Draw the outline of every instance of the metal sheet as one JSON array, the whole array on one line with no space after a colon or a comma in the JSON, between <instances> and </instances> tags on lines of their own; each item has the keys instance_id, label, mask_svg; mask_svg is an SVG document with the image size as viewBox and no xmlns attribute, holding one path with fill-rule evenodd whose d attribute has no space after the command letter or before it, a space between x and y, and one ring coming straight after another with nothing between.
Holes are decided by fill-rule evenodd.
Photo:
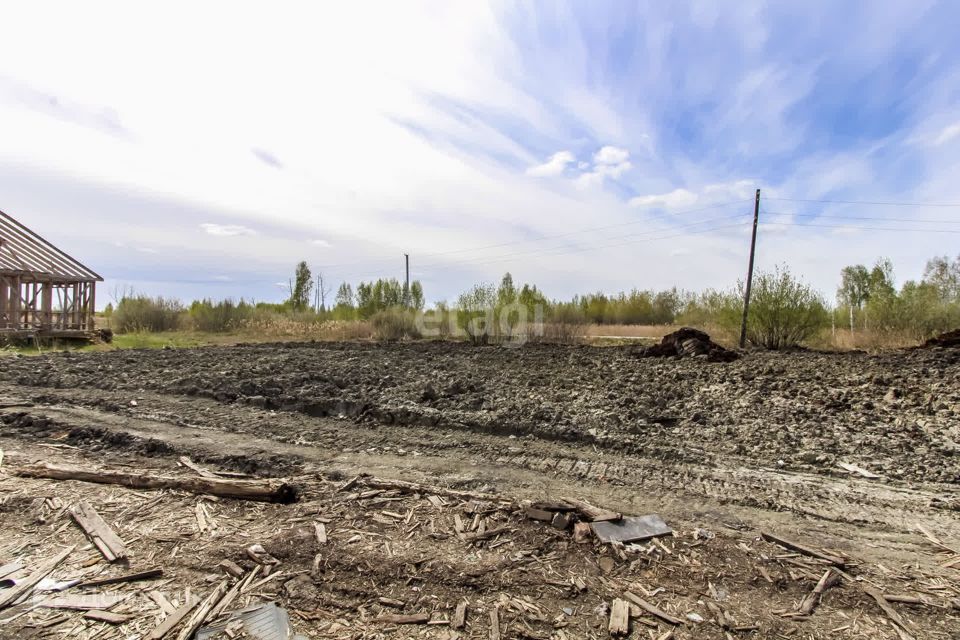
<instances>
[{"instance_id":1,"label":"metal sheet","mask_svg":"<svg viewBox=\"0 0 960 640\"><path fill-rule=\"evenodd\" d=\"M672 534L672 529L656 514L635 517L625 517L616 521L607 521L590 523L594 533L602 542L607 543L617 541L626 543L638 541L660 536Z\"/></svg>"}]
</instances>

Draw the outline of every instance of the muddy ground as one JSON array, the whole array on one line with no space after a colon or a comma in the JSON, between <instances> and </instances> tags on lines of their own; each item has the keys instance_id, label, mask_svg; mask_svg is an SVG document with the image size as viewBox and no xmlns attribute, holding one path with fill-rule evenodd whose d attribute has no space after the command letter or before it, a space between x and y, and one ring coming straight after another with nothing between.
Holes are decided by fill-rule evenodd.
<instances>
[{"instance_id":1,"label":"muddy ground","mask_svg":"<svg viewBox=\"0 0 960 640\"><path fill-rule=\"evenodd\" d=\"M0 445L9 453L4 466L66 452L78 462L133 464L158 472L179 472L175 460L182 454L218 469L259 475L320 478L313 500L334 501L338 517L366 518L367 507L335 495L337 479L362 472L499 495L508 501L574 495L629 513L658 513L677 530L675 554L654 551L598 568L609 547L579 545L510 509L492 516L517 528L512 540L496 548L505 556L536 546L552 571L591 578L586 593L510 577L460 581L475 551L450 533L451 506L433 525L445 539L440 552L451 576L426 596L411 594L403 570L380 568L380 552L345 546L349 562L368 564L374 580L356 581L346 569L308 584L324 615L296 621L316 637L445 637L443 625L392 630L372 621L378 590L402 591L408 608L443 612L464 597L486 611L504 597L531 596L543 609L545 621L512 619L505 637L605 637L600 608L621 590L639 583L672 611L704 617L677 630L676 637L903 637L861 588L864 583L930 600L926 605L895 604L915 638L957 638L960 623L949 601L960 596L957 569L918 531L918 523L953 549L960 545L960 350L933 348L879 354L752 353L733 363L709 363L699 359L639 359L630 348L531 346L515 349L436 343L394 345L298 343L196 349L9 357L0 360ZM858 566L807 621L784 617L814 585L820 572L792 565L758 535L767 528L846 554ZM211 542L200 535L198 559L182 569L184 579L197 579L217 566L213 556L242 552L234 536ZM265 546L300 525L289 521L291 507L267 506L273 529L260 535ZM742 624L759 630L730 631L713 624L703 599L719 602ZM35 498L55 490L48 481L10 481ZM489 637L487 619L480 616L463 633L468 637ZM116 497L116 490L67 482L71 490ZM403 497L403 509L437 508L422 498ZM879 478L850 473L838 463L854 464ZM648 637L648 627L635 623L632 637ZM386 538L399 542L407 531L400 527Z\"/></svg>"}]
</instances>

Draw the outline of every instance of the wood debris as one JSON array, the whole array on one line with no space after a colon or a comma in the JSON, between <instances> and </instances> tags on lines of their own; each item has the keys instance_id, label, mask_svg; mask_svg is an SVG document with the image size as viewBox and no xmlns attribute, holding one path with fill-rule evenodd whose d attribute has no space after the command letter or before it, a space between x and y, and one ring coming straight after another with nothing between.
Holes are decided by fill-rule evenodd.
<instances>
[{"instance_id":1,"label":"wood debris","mask_svg":"<svg viewBox=\"0 0 960 640\"><path fill-rule=\"evenodd\" d=\"M629 635L630 617L630 605L627 601L620 599L614 599L611 607L608 628L610 635L618 637Z\"/></svg>"},{"instance_id":2,"label":"wood debris","mask_svg":"<svg viewBox=\"0 0 960 640\"><path fill-rule=\"evenodd\" d=\"M46 463L15 469L14 474L23 477L75 480L105 484L115 484L138 489L174 489L192 493L213 495L221 497L288 504L297 501L299 494L299 489L285 482L271 479L259 480L240 480L202 477L178 478L131 473L115 470L97 470Z\"/></svg>"},{"instance_id":3,"label":"wood debris","mask_svg":"<svg viewBox=\"0 0 960 640\"><path fill-rule=\"evenodd\" d=\"M829 554L787 539L769 532L761 532L761 537L769 542L774 543L801 554L822 560L830 564L843 568L846 564L846 560L838 556Z\"/></svg>"},{"instance_id":4,"label":"wood debris","mask_svg":"<svg viewBox=\"0 0 960 640\"><path fill-rule=\"evenodd\" d=\"M665 612L659 608L650 603L631 592L627 591L623 596L632 602L648 613L672 625L678 626L683 624L682 620Z\"/></svg>"},{"instance_id":5,"label":"wood debris","mask_svg":"<svg viewBox=\"0 0 960 640\"><path fill-rule=\"evenodd\" d=\"M13 586L0 592L0 608L8 607L30 592L37 584L51 572L72 553L75 547L71 546L43 562L27 577Z\"/></svg>"},{"instance_id":6,"label":"wood debris","mask_svg":"<svg viewBox=\"0 0 960 640\"><path fill-rule=\"evenodd\" d=\"M81 502L69 508L70 514L104 556L105 559L109 562L125 559L127 554L124 543L96 511L91 505L85 502Z\"/></svg>"},{"instance_id":7,"label":"wood debris","mask_svg":"<svg viewBox=\"0 0 960 640\"><path fill-rule=\"evenodd\" d=\"M583 500L577 498L561 497L561 500L571 505L587 520L593 522L619 520L623 517L621 513L595 506Z\"/></svg>"}]
</instances>

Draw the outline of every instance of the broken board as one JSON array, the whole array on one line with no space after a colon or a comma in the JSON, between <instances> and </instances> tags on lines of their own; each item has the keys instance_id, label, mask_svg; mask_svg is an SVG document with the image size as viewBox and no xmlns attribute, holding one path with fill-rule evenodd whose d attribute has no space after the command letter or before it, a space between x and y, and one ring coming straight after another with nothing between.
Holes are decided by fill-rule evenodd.
<instances>
[{"instance_id":1,"label":"broken board","mask_svg":"<svg viewBox=\"0 0 960 640\"><path fill-rule=\"evenodd\" d=\"M635 517L625 517L616 521L610 521L594 522L590 525L598 539L605 543L617 541L626 543L644 540L655 537L672 534L672 529L656 514Z\"/></svg>"}]
</instances>

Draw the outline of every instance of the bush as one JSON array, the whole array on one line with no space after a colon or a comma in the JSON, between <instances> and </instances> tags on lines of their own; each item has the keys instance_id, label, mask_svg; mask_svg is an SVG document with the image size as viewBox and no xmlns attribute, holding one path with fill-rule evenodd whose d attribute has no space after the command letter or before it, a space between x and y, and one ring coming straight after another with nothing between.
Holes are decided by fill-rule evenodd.
<instances>
[{"instance_id":1,"label":"bush","mask_svg":"<svg viewBox=\"0 0 960 640\"><path fill-rule=\"evenodd\" d=\"M419 338L420 334L413 310L398 307L376 312L371 319L375 339L382 341L396 341L406 338Z\"/></svg>"},{"instance_id":2,"label":"bush","mask_svg":"<svg viewBox=\"0 0 960 640\"><path fill-rule=\"evenodd\" d=\"M200 301L195 301L191 304L188 314L192 325L195 330L206 332L221 333L239 330L247 320L252 317L254 310L252 306L242 301L238 304L229 299L215 303L208 299Z\"/></svg>"},{"instance_id":3,"label":"bush","mask_svg":"<svg viewBox=\"0 0 960 640\"><path fill-rule=\"evenodd\" d=\"M829 326L829 317L822 295L796 278L784 266L775 268L774 272L760 272L755 276L751 297L747 330L747 338L753 344L770 349L781 349L795 347L815 336L821 330ZM739 288L742 300L743 282ZM731 322L728 315L726 322Z\"/></svg>"},{"instance_id":4,"label":"bush","mask_svg":"<svg viewBox=\"0 0 960 640\"><path fill-rule=\"evenodd\" d=\"M574 304L557 304L551 311L549 321L543 325L542 341L563 344L576 344L582 341L586 334L587 328L587 318L583 311Z\"/></svg>"},{"instance_id":5,"label":"bush","mask_svg":"<svg viewBox=\"0 0 960 640\"><path fill-rule=\"evenodd\" d=\"M112 320L115 330L121 333L144 332L157 332L174 330L180 327L184 309L182 305L178 300L139 295L122 298L113 313Z\"/></svg>"}]
</instances>

